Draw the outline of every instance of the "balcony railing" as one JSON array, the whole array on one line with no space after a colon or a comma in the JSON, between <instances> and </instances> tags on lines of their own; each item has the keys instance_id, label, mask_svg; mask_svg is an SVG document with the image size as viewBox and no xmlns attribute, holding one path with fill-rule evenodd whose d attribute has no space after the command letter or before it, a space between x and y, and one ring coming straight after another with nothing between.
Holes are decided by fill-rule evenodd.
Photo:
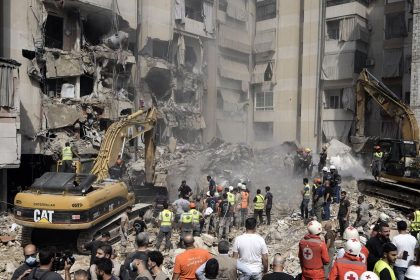
<instances>
[{"instance_id":1,"label":"balcony railing","mask_svg":"<svg viewBox=\"0 0 420 280\"><path fill-rule=\"evenodd\" d=\"M326 5L327 3L327 7L339 5L354 2L358 2L366 6L368 6L370 2L370 0L327 0Z\"/></svg>"}]
</instances>

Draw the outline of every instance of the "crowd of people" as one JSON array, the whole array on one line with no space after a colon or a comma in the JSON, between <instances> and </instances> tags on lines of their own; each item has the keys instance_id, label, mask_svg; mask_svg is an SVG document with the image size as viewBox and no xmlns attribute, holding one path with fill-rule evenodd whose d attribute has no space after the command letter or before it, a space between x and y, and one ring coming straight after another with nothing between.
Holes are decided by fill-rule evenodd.
<instances>
[{"instance_id":1,"label":"crowd of people","mask_svg":"<svg viewBox=\"0 0 420 280\"><path fill-rule=\"evenodd\" d=\"M120 251L125 260L119 262L115 250L109 242L111 234L102 231L100 238L84 245L85 249L91 252L90 267L85 270L76 270L71 276L70 272L73 262L69 259L61 260L65 279L124 280L166 280L172 274L172 280L207 279L261 279L265 280L280 279L335 279L352 280L361 279L376 280L420 280L420 257L416 258L419 242L411 233L416 234L420 226L420 210L414 212L409 233L407 222L397 221L398 234L390 241L390 218L383 213L375 224L369 225L369 207L363 196L358 197L357 214L354 223L350 223L351 204L346 192L340 188L341 178L334 166L327 168L323 166L322 175L311 180L303 178L301 216L307 228L308 232L299 243L298 255L302 272L295 277L283 271L288 254L274 254L269 252L264 238L257 233L258 227L271 224L271 213L274 198L270 186L266 186L263 194L261 189L257 189L252 195L243 181L234 186L221 187L211 176L207 177L208 189L204 197L194 195L186 181L182 181L179 191L179 198L170 204L166 199L158 197L155 209L158 232L154 244L150 242L151 227L143 220L142 212L131 226L128 217L133 208L129 207L121 216L120 229ZM34 244L24 246L24 262L13 274L12 280L21 279L55 280L64 279L56 271L60 260L53 247L37 248ZM205 233L216 237L218 254L213 256L207 249L195 247L195 239ZM175 257L173 268L169 271L162 269L165 262L166 251L173 250L172 233L179 235L178 248L186 249ZM337 204L337 215L338 227L336 232L330 209L332 204ZM127 248L131 247L129 235L133 231L135 235L135 252L127 252ZM244 229L244 233L236 236L232 236L232 229L240 230ZM344 241L343 248L336 248L338 238ZM270 272L269 259L270 253L272 261ZM294 275L298 272L290 271Z\"/></svg>"}]
</instances>

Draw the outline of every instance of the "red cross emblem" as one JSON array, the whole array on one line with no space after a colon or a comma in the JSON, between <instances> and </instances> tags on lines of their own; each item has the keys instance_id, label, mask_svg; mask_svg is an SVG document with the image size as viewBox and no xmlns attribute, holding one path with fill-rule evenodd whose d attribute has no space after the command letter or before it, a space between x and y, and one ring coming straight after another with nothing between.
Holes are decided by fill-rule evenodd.
<instances>
[{"instance_id":1,"label":"red cross emblem","mask_svg":"<svg viewBox=\"0 0 420 280\"><path fill-rule=\"evenodd\" d=\"M371 279L371 276L370 275L366 275L366 279Z\"/></svg>"},{"instance_id":2,"label":"red cross emblem","mask_svg":"<svg viewBox=\"0 0 420 280\"><path fill-rule=\"evenodd\" d=\"M313 257L313 253L311 249L312 248L305 248L303 251L303 257L307 260L311 260Z\"/></svg>"},{"instance_id":3,"label":"red cross emblem","mask_svg":"<svg viewBox=\"0 0 420 280\"><path fill-rule=\"evenodd\" d=\"M354 272L353 271L349 271L344 274L344 279L347 280L357 280L359 279L358 275Z\"/></svg>"}]
</instances>

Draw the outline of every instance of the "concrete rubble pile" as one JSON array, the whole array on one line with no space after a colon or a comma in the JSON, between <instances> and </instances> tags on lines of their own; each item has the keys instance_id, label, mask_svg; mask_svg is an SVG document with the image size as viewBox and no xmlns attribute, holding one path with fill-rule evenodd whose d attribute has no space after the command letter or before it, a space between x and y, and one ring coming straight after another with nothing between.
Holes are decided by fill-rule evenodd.
<instances>
[{"instance_id":1,"label":"concrete rubble pile","mask_svg":"<svg viewBox=\"0 0 420 280\"><path fill-rule=\"evenodd\" d=\"M23 256L20 240L21 232L21 228L19 225L15 224L11 215L2 215L0 218L0 280L10 279L10 277L16 268L19 266Z\"/></svg>"}]
</instances>

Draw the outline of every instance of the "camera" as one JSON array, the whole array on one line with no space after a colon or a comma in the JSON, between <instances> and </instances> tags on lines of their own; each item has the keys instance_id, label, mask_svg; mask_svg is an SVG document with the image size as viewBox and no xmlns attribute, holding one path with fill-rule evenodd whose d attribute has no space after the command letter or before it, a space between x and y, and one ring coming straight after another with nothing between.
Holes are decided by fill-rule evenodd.
<instances>
[{"instance_id":1,"label":"camera","mask_svg":"<svg viewBox=\"0 0 420 280\"><path fill-rule=\"evenodd\" d=\"M52 269L54 271L58 271L63 270L65 266L65 262L72 265L75 263L75 259L72 252L70 251L67 251L63 252L57 252L54 259Z\"/></svg>"}]
</instances>

